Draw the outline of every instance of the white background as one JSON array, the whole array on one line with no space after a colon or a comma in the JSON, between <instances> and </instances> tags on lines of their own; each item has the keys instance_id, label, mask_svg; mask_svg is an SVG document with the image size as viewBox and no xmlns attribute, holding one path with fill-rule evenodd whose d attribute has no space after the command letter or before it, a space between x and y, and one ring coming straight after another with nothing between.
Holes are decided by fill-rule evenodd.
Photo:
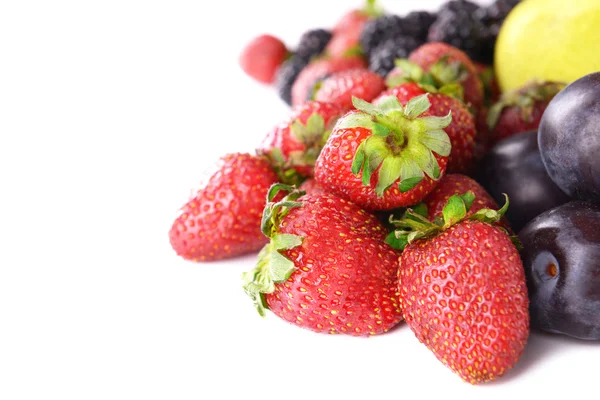
<instances>
[{"instance_id":1,"label":"white background","mask_svg":"<svg viewBox=\"0 0 600 400\"><path fill-rule=\"evenodd\" d=\"M178 258L171 249L167 234L176 213L211 162L227 152L252 151L268 130L289 112L273 91L250 80L238 68L237 57L243 45L258 33L274 33L293 46L304 29L332 26L336 19L361 1L133 1L15 1L0 2L0 399L327 399L428 398L430 394L463 399L504 399L510 396L542 396L548 398L596 387L600 347L596 344L533 333L523 357L514 370L495 383L476 386L467 385L434 358L404 324L384 335L367 339L316 334L284 323L272 314L261 320L240 287L240 273L253 267L254 257L198 265ZM434 9L439 1L382 1L387 10Z\"/></svg>"}]
</instances>

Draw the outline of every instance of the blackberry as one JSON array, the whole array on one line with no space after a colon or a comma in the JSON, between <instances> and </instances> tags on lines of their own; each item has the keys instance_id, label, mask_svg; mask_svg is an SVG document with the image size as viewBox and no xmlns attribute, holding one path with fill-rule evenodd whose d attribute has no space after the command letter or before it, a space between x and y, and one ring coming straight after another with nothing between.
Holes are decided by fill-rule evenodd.
<instances>
[{"instance_id":1,"label":"blackberry","mask_svg":"<svg viewBox=\"0 0 600 400\"><path fill-rule=\"evenodd\" d=\"M483 58L481 52L484 43L488 38L488 32L484 24L472 12L466 11L466 8L457 11L447 10L440 14L429 30L428 39L429 42L444 42L463 51L472 59L476 61L483 62Z\"/></svg>"},{"instance_id":2,"label":"blackberry","mask_svg":"<svg viewBox=\"0 0 600 400\"><path fill-rule=\"evenodd\" d=\"M330 31L323 29L314 29L305 32L300 38L296 51L296 55L301 58L302 58L308 62L312 58L320 55L328 44L332 36Z\"/></svg>"},{"instance_id":3,"label":"blackberry","mask_svg":"<svg viewBox=\"0 0 600 400\"><path fill-rule=\"evenodd\" d=\"M395 67L395 60L399 58L408 58L408 56L411 52L422 44L422 42L411 36L400 36L393 39L389 39L374 50L373 50L369 59L369 69L385 78L389 72Z\"/></svg>"},{"instance_id":4,"label":"blackberry","mask_svg":"<svg viewBox=\"0 0 600 400\"><path fill-rule=\"evenodd\" d=\"M278 69L276 73L274 85L279 96L284 102L291 106L292 103L291 94L292 87L296 79L300 73L309 62L303 58L293 55L284 62Z\"/></svg>"},{"instance_id":5,"label":"blackberry","mask_svg":"<svg viewBox=\"0 0 600 400\"><path fill-rule=\"evenodd\" d=\"M416 38L424 42L427 38L429 29L430 27L437 18L436 14L431 13L426 11L413 11L408 14L402 18L402 27L406 36L411 36Z\"/></svg>"},{"instance_id":6,"label":"blackberry","mask_svg":"<svg viewBox=\"0 0 600 400\"><path fill-rule=\"evenodd\" d=\"M475 17L483 23L487 30L485 39L482 43L482 47L480 51L481 55L481 62L492 65L495 45L500 29L504 21L510 12L521 0L496 0L495 2L486 7L479 8L475 14Z\"/></svg>"},{"instance_id":7,"label":"blackberry","mask_svg":"<svg viewBox=\"0 0 600 400\"><path fill-rule=\"evenodd\" d=\"M459 12L463 11L469 13L475 13L479 9L479 5L467 0L450 0L443 4L438 11L438 15L443 14L447 12Z\"/></svg>"},{"instance_id":8,"label":"blackberry","mask_svg":"<svg viewBox=\"0 0 600 400\"><path fill-rule=\"evenodd\" d=\"M396 15L390 14L369 21L365 24L360 36L360 44L363 51L368 58L373 50L383 43L390 39L404 35L402 18Z\"/></svg>"}]
</instances>

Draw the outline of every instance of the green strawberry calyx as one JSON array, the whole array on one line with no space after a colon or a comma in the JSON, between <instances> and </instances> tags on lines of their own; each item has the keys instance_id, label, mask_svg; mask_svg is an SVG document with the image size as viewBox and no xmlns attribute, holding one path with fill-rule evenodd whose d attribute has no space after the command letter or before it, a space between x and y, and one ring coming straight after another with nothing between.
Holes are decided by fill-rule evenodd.
<instances>
[{"instance_id":1,"label":"green strawberry calyx","mask_svg":"<svg viewBox=\"0 0 600 400\"><path fill-rule=\"evenodd\" d=\"M447 56L445 56L430 67L429 71L425 72L420 66L406 59L396 59L395 64L400 73L391 74L386 80L386 86L391 88L399 86L406 83L416 83L424 90L430 93L441 93L455 98L464 102L464 89L462 83L468 75L467 71L464 64L456 61L452 62L448 61Z\"/></svg>"},{"instance_id":2,"label":"green strawberry calyx","mask_svg":"<svg viewBox=\"0 0 600 400\"><path fill-rule=\"evenodd\" d=\"M291 136L305 148L291 151L286 158L280 148L275 147L269 150L266 155L269 159L271 165L282 183L289 185L298 185L308 177L298 171L297 167L314 167L316 160L327 140L334 126L338 119L337 117L331 118L326 125L322 116L317 112L313 112L304 123L298 118L292 120L289 126Z\"/></svg>"},{"instance_id":3,"label":"green strawberry calyx","mask_svg":"<svg viewBox=\"0 0 600 400\"><path fill-rule=\"evenodd\" d=\"M259 253L256 267L252 270L242 274L243 289L252 300L259 314L264 317L268 306L265 299L265 294L274 292L276 283L285 282L296 269L293 262L279 252L296 247L302 244L303 238L296 235L279 233L278 228L283 218L294 208L301 207L302 203L295 200L306 193L293 186L278 183L271 186L267 194L267 203L264 209L261 224L261 230L266 237L270 238L270 242L263 247ZM282 191L289 193L279 201L274 202L274 198Z\"/></svg>"},{"instance_id":4,"label":"green strawberry calyx","mask_svg":"<svg viewBox=\"0 0 600 400\"><path fill-rule=\"evenodd\" d=\"M539 82L534 80L520 88L505 92L496 103L491 106L488 112L486 122L490 130L493 130L497 124L503 111L507 108L512 107L518 107L521 111L521 117L524 122L528 123L532 122L533 110L536 103L547 103L557 94L566 87L565 83L559 82L547 81Z\"/></svg>"},{"instance_id":5,"label":"green strawberry calyx","mask_svg":"<svg viewBox=\"0 0 600 400\"><path fill-rule=\"evenodd\" d=\"M437 181L442 175L438 161L433 153L443 157L448 157L451 151L450 139L444 130L452 121L451 111L444 117L424 115L431 105L427 93L413 98L404 107L395 96L385 96L375 105L353 96L353 105L358 111L346 115L338 121L337 128L343 129L360 127L371 130L372 134L359 144L354 155L351 167L352 173L356 175L362 174L362 184L369 187L372 183L372 177L376 177L375 192L380 198L395 183L403 193L415 188L426 176Z\"/></svg>"},{"instance_id":6,"label":"green strawberry calyx","mask_svg":"<svg viewBox=\"0 0 600 400\"><path fill-rule=\"evenodd\" d=\"M478 221L490 224L495 224L500 221L508 209L509 203L508 197L505 193L505 203L499 210L495 210L487 208L481 209L475 213L467 217L467 214L475 199L475 195L471 190L461 195L456 194L449 198L442 212L442 218L438 217L431 221L427 218L427 210L425 205L421 203L413 208L407 208L402 217L398 219L390 218L390 223L397 228L386 237L386 243L395 248L402 250L409 244L419 239L423 239L432 237L449 228L465 220L471 220Z\"/></svg>"}]
</instances>

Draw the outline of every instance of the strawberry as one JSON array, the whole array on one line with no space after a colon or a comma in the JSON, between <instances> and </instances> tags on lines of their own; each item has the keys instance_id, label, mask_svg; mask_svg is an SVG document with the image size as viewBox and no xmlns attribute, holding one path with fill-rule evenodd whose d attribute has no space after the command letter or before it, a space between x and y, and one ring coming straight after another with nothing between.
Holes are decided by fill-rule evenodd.
<instances>
[{"instance_id":1,"label":"strawberry","mask_svg":"<svg viewBox=\"0 0 600 400\"><path fill-rule=\"evenodd\" d=\"M257 251L267 242L260 229L261 212L264 207L266 195L270 186L278 181L277 176L270 166L266 159L246 153L230 153L221 157L215 166L215 170L190 200L182 207L169 232L170 243L177 254L187 260L198 261L211 261L230 258Z\"/></svg>"},{"instance_id":2,"label":"strawberry","mask_svg":"<svg viewBox=\"0 0 600 400\"><path fill-rule=\"evenodd\" d=\"M314 98L318 101L335 103L339 105L346 111L353 108L352 97L354 96L370 102L386 88L383 78L377 74L367 69L359 68L337 72L322 80L315 93Z\"/></svg>"},{"instance_id":3,"label":"strawberry","mask_svg":"<svg viewBox=\"0 0 600 400\"><path fill-rule=\"evenodd\" d=\"M283 183L300 183L304 178L313 176L313 171L315 162L334 125L342 115L344 110L338 104L310 101L299 106L294 107L289 118L272 129L263 140L256 152L266 155Z\"/></svg>"},{"instance_id":4,"label":"strawberry","mask_svg":"<svg viewBox=\"0 0 600 400\"><path fill-rule=\"evenodd\" d=\"M418 66L431 77L430 82L439 88L449 84L454 84L458 83L462 86L464 94L464 100L476 113L482 105L484 96L483 87L476 68L473 62L465 53L458 49L445 43L437 42L430 42L422 45L413 51L409 56L408 61ZM390 74L392 76L404 73L404 71L393 70Z\"/></svg>"},{"instance_id":5,"label":"strawberry","mask_svg":"<svg viewBox=\"0 0 600 400\"><path fill-rule=\"evenodd\" d=\"M303 181L300 185L298 189L312 195L319 194L327 192L314 178L307 178L307 179Z\"/></svg>"},{"instance_id":6,"label":"strawberry","mask_svg":"<svg viewBox=\"0 0 600 400\"><path fill-rule=\"evenodd\" d=\"M377 106L354 97L355 111L351 111L339 120L322 150L315 165L315 179L328 190L370 211L392 209L416 204L433 189L440 177L444 174L451 147L449 138L444 130L452 121L452 114L437 118L430 111L429 93L412 98L404 107L395 95L379 99Z\"/></svg>"},{"instance_id":7,"label":"strawberry","mask_svg":"<svg viewBox=\"0 0 600 400\"><path fill-rule=\"evenodd\" d=\"M360 56L338 57L337 58L324 56L313 60L301 71L293 83L291 91L292 101L292 106L298 106L313 98L315 86L325 77L336 72L358 68L366 68L367 64L364 58Z\"/></svg>"},{"instance_id":8,"label":"strawberry","mask_svg":"<svg viewBox=\"0 0 600 400\"><path fill-rule=\"evenodd\" d=\"M285 44L278 38L271 35L265 34L257 37L250 41L243 49L239 57L239 63L243 71L248 75L254 79L265 84L272 84L275 79L276 72L279 67L288 56L289 52Z\"/></svg>"},{"instance_id":9,"label":"strawberry","mask_svg":"<svg viewBox=\"0 0 600 400\"><path fill-rule=\"evenodd\" d=\"M443 222L433 223L409 209L402 220L397 221L396 240L399 248L403 248L398 269L400 300L404 318L416 337L430 349L438 359L467 382L475 384L498 379L517 363L525 348L529 333L529 303L523 266L517 249L506 232L492 223L497 222L506 210L508 203L500 210L483 209L467 218L467 211L475 196L470 192L462 196L457 195L451 196L443 212Z\"/></svg>"},{"instance_id":10,"label":"strawberry","mask_svg":"<svg viewBox=\"0 0 600 400\"><path fill-rule=\"evenodd\" d=\"M367 0L363 8L353 9L348 11L334 24L333 31L334 33L349 32L361 32L364 25L370 19L383 15L383 10L378 5L376 0Z\"/></svg>"},{"instance_id":11,"label":"strawberry","mask_svg":"<svg viewBox=\"0 0 600 400\"><path fill-rule=\"evenodd\" d=\"M361 55L362 53L360 45L360 33L362 30L362 26L360 29L355 31L351 30L334 33L330 41L325 48L325 53L332 57L336 58L357 55Z\"/></svg>"},{"instance_id":12,"label":"strawberry","mask_svg":"<svg viewBox=\"0 0 600 400\"><path fill-rule=\"evenodd\" d=\"M269 200L264 212L262 230L271 241L261 250L256 269L243 274L244 290L252 298L259 313L265 316L265 309L269 309L280 318L297 326L317 332L345 334L355 336L366 336L384 333L401 321L401 313L397 299L397 267L398 253L385 243L385 231L377 219L354 204L331 194L324 193L312 195L281 185L274 185L269 194ZM280 189L290 192L282 201L275 203L271 201Z\"/></svg>"},{"instance_id":13,"label":"strawberry","mask_svg":"<svg viewBox=\"0 0 600 400\"><path fill-rule=\"evenodd\" d=\"M488 192L477 182L468 176L461 174L452 174L448 173L441 178L438 184L432 192L423 200L423 204L426 208L427 212L427 218L432 221L436 218L443 218L442 212L450 197L454 195L471 192L476 196L467 213L467 216L473 215L481 209L487 208L492 209L497 209L498 205Z\"/></svg>"},{"instance_id":14,"label":"strawberry","mask_svg":"<svg viewBox=\"0 0 600 400\"><path fill-rule=\"evenodd\" d=\"M499 101L494 104L489 110L487 117L487 123L490 134L489 139L492 145L499 141L515 134L537 129L540 123L543 114L550 101L566 86L564 83L547 81L539 82L533 81L518 89L503 93Z\"/></svg>"},{"instance_id":15,"label":"strawberry","mask_svg":"<svg viewBox=\"0 0 600 400\"><path fill-rule=\"evenodd\" d=\"M462 102L451 96L441 93L431 93L428 97L431 104L428 112L432 115L440 117L452 114L452 121L444 130L450 139L452 150L448 162L447 170L449 173L454 172L465 172L470 169L473 159L473 153L475 145L476 130L473 116ZM427 93L424 89L415 83L407 83L384 91L379 97L374 100L374 104L378 104L382 98L389 96L395 96L403 104L407 104L409 100L417 96Z\"/></svg>"},{"instance_id":16,"label":"strawberry","mask_svg":"<svg viewBox=\"0 0 600 400\"><path fill-rule=\"evenodd\" d=\"M480 63L474 62L475 67L482 84L484 91L484 98L483 105L488 107L497 102L501 94L501 91L494 70L492 66L485 65Z\"/></svg>"}]
</instances>

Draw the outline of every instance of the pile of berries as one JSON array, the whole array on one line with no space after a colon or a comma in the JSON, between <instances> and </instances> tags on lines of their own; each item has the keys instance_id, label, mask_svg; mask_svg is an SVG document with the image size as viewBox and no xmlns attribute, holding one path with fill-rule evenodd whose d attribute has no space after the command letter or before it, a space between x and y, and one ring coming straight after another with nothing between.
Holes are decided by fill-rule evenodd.
<instances>
[{"instance_id":1,"label":"pile of berries","mask_svg":"<svg viewBox=\"0 0 600 400\"><path fill-rule=\"evenodd\" d=\"M274 36L263 35L249 43L239 61L250 77L275 86L281 98L293 106L288 117L268 131L253 153L233 153L222 156L217 170L181 209L169 232L172 248L187 261L206 262L257 253L257 266L243 275L243 287L262 316L269 310L287 322L317 332L365 336L383 334L404 321L422 343L463 380L475 384L497 379L517 363L525 348L531 327L586 339L600 339L600 310L590 315L588 302L600 297L600 282L589 261L595 260L600 237L590 225L600 220L600 165L595 156L600 147L600 134L589 113L600 113L600 73L569 85L559 82L531 82L515 91L500 93L491 68L494 42L502 22L518 1L499 0L484 8L464 0L451 0L434 13L415 12L402 16L386 13L372 1L343 15L331 30L313 29L304 34L293 52ZM581 293L566 293L557 280L566 280L571 288L582 287ZM572 236L560 236L562 227ZM562 163L567 156L578 162ZM573 108L573 101L586 103Z\"/></svg>"}]
</instances>

